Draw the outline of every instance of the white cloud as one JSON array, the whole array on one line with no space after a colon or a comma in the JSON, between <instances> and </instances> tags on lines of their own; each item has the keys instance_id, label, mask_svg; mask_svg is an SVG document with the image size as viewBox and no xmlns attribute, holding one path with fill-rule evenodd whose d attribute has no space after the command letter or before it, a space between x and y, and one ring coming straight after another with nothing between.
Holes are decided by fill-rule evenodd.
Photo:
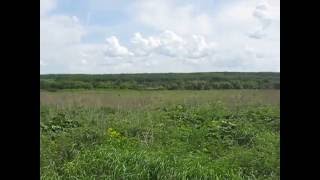
<instances>
[{"instance_id":1,"label":"white cloud","mask_svg":"<svg viewBox=\"0 0 320 180\"><path fill-rule=\"evenodd\" d=\"M152 38L154 37L145 38L140 34L142 33L135 33L133 39L132 37L131 42L133 45L133 51L136 56L149 56L153 49L154 49L160 46L160 40L158 39Z\"/></svg>"},{"instance_id":2,"label":"white cloud","mask_svg":"<svg viewBox=\"0 0 320 180\"><path fill-rule=\"evenodd\" d=\"M132 51L134 52L134 56L150 56L156 54L169 57L176 58L176 57L183 58L192 58L194 59L206 57L211 55L215 52L216 44L213 42L207 42L204 36L199 35L183 36L179 35L171 31L167 30L155 36L145 37L140 33L135 33L131 41L133 47Z\"/></svg>"},{"instance_id":3,"label":"white cloud","mask_svg":"<svg viewBox=\"0 0 320 180\"><path fill-rule=\"evenodd\" d=\"M178 3L174 3L177 1L167 0L151 0L153 1L145 0L140 0L135 2L134 9L134 14L137 21L149 26L157 30L164 31L162 30L169 29L182 35L189 34L201 34L205 35L210 33L212 26L211 27L212 19L206 14L197 12L195 8L190 4L178 5Z\"/></svg>"},{"instance_id":4,"label":"white cloud","mask_svg":"<svg viewBox=\"0 0 320 180\"><path fill-rule=\"evenodd\" d=\"M42 60L40 58L40 66L45 66L47 64Z\"/></svg>"},{"instance_id":5,"label":"white cloud","mask_svg":"<svg viewBox=\"0 0 320 180\"><path fill-rule=\"evenodd\" d=\"M119 40L114 36L112 36L106 39L105 55L111 57L123 57L132 56L133 54L125 47L120 45Z\"/></svg>"},{"instance_id":6,"label":"white cloud","mask_svg":"<svg viewBox=\"0 0 320 180\"><path fill-rule=\"evenodd\" d=\"M159 54L171 57L183 56L184 55L187 53L185 48L185 44L187 43L183 38L179 36L175 33L167 30L160 34L160 35L158 38L160 42L159 46L155 49Z\"/></svg>"},{"instance_id":7,"label":"white cloud","mask_svg":"<svg viewBox=\"0 0 320 180\"><path fill-rule=\"evenodd\" d=\"M198 10L195 2L178 0L140 0L132 1L126 9L130 9L130 16L127 20L129 24L109 25L96 24L94 17L84 13L85 20L72 15L56 14L53 10L58 7L56 0L41 0L40 16L40 61L41 73L91 73L156 72L182 72L205 71L279 71L280 63L280 0L271 0L262 2L242 0L224 2L225 6L210 11L211 6L204 10ZM88 34L97 32L107 38L104 43L85 43L84 39ZM111 5L107 9L117 10L121 7L113 8L109 1L98 1L102 3ZM90 13L95 14L94 9L90 9ZM136 31L140 32L133 34L130 39L130 34ZM96 4L93 0L90 4ZM102 6L100 11L105 10Z\"/></svg>"},{"instance_id":8,"label":"white cloud","mask_svg":"<svg viewBox=\"0 0 320 180\"><path fill-rule=\"evenodd\" d=\"M83 64L87 64L87 60L86 59L82 59L81 62Z\"/></svg>"},{"instance_id":9,"label":"white cloud","mask_svg":"<svg viewBox=\"0 0 320 180\"><path fill-rule=\"evenodd\" d=\"M216 49L216 43L212 42L208 43L203 36L195 35L193 35L191 41L188 45L188 57L191 58L200 58L208 56L213 55Z\"/></svg>"},{"instance_id":10,"label":"white cloud","mask_svg":"<svg viewBox=\"0 0 320 180\"><path fill-rule=\"evenodd\" d=\"M249 35L249 37L259 39L263 38L267 36L267 32L266 31L270 26L273 22L274 24L276 20L277 22L279 17L280 17L279 12L279 8L278 10L277 6L272 6L265 0L263 0L259 2L255 8L254 13L253 11L253 16L258 20L260 24L256 31Z\"/></svg>"},{"instance_id":11,"label":"white cloud","mask_svg":"<svg viewBox=\"0 0 320 180\"><path fill-rule=\"evenodd\" d=\"M75 68L77 72L78 63L83 64L84 57L81 56L81 53L85 51L90 45L86 45L82 43L82 38L88 33L84 27L76 16L70 16L58 14L50 14L56 7L56 0L40 0L41 7L40 8L41 13L40 20L40 73L68 73ZM90 60L90 57L86 58Z\"/></svg>"},{"instance_id":12,"label":"white cloud","mask_svg":"<svg viewBox=\"0 0 320 180\"><path fill-rule=\"evenodd\" d=\"M43 16L45 15L56 7L56 0L40 0L40 15Z\"/></svg>"},{"instance_id":13,"label":"white cloud","mask_svg":"<svg viewBox=\"0 0 320 180\"><path fill-rule=\"evenodd\" d=\"M49 45L68 45L72 44L79 43L81 42L81 38L86 34L86 32L82 25L79 22L76 17L72 17L59 15L60 16L56 15L54 16L44 17L40 19L40 39L41 47Z\"/></svg>"},{"instance_id":14,"label":"white cloud","mask_svg":"<svg viewBox=\"0 0 320 180\"><path fill-rule=\"evenodd\" d=\"M174 3L177 1L166 1L155 0L153 1L137 1L135 10L137 21L149 27L151 27L159 31L169 29L179 34L186 35L190 37L195 34L205 35L204 40L209 42L213 41L220 46L213 48L204 48L193 51L186 47L182 44L183 49L189 49L189 54L190 56L185 55L181 57L194 57L198 58L195 62L200 62L199 57L205 57L212 61L218 61L231 67L246 66L245 62L254 63L250 67L254 69L254 66L259 66L259 64L270 64L280 60L276 58L279 50L279 30L277 23L280 17L279 0L274 0L264 1L261 3L254 1L241 0L228 2L223 8L216 11L196 11L195 5L187 2L183 3ZM251 54L257 54L243 58L248 53L245 49L246 43L251 47L255 47ZM232 59L245 59L240 63L234 63ZM279 63L275 63L271 70L278 69ZM171 48L165 47L169 54L174 54ZM188 43L190 45L196 44L195 47L200 47L198 43ZM256 57L260 60L259 61L249 60ZM263 57L272 57L277 60L272 60ZM259 37L261 41L254 41ZM256 37L251 40L247 37ZM179 50L180 54L186 52ZM190 52L194 52L192 56Z\"/></svg>"}]
</instances>

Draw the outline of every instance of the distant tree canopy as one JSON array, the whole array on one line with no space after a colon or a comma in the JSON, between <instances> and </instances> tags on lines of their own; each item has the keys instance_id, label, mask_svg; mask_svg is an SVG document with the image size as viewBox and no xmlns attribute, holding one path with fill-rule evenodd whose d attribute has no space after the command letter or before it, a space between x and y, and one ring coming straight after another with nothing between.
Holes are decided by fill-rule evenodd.
<instances>
[{"instance_id":1,"label":"distant tree canopy","mask_svg":"<svg viewBox=\"0 0 320 180\"><path fill-rule=\"evenodd\" d=\"M52 91L54 90L67 89L118 89L155 90L199 90L222 89L280 89L280 73L270 73L272 72L261 73L226 72L216 72L212 73L163 73L141 74L117 74L95 75L76 74L68 75L63 74L57 75L40 75L40 89Z\"/></svg>"}]
</instances>

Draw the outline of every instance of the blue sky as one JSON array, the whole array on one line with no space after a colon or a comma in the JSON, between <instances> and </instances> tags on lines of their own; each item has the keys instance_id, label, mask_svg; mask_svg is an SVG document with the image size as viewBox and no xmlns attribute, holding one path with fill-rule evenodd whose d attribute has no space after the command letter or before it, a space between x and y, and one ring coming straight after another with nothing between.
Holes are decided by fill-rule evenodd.
<instances>
[{"instance_id":1,"label":"blue sky","mask_svg":"<svg viewBox=\"0 0 320 180\"><path fill-rule=\"evenodd\" d=\"M204 0L200 1L182 0L89 0L41 0L40 15L40 73L88 73L92 74L111 73L171 72L234 71L280 71L280 0Z\"/></svg>"}]
</instances>

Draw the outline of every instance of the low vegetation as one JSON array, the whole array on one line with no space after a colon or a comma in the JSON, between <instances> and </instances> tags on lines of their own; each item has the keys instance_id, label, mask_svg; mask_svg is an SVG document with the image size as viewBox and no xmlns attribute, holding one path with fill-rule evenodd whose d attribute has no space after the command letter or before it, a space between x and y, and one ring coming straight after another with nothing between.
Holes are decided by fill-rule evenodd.
<instances>
[{"instance_id":1,"label":"low vegetation","mask_svg":"<svg viewBox=\"0 0 320 180\"><path fill-rule=\"evenodd\" d=\"M230 96L234 94L238 95L236 91L223 91L223 93L231 93L226 96L209 93L204 96L201 101L190 101L195 96L193 91L179 92L180 96L161 91L137 96L135 91L112 91L101 96L101 92L97 91L94 95L105 97L93 99L93 92L80 103L73 103L68 101L72 95L65 92L58 92L42 94L41 111L40 117L41 121L40 129L41 133L41 179L137 179L227 179L279 179L280 173L280 118L278 93L268 94L269 99L277 99L273 102L265 100L262 95L252 96L252 91L242 91L242 96ZM109 101L112 96L113 103L104 102L97 106L91 100ZM140 103L143 99L153 99L145 102L143 106L136 105L132 102ZM79 96L88 92L74 92L74 101ZM132 103L130 106L118 106L117 101L120 105L122 101ZM61 95L60 105L54 100ZM140 97L141 101L133 101L132 97ZM162 94L159 99L156 95ZM52 102L48 103L53 96Z\"/></svg>"}]
</instances>

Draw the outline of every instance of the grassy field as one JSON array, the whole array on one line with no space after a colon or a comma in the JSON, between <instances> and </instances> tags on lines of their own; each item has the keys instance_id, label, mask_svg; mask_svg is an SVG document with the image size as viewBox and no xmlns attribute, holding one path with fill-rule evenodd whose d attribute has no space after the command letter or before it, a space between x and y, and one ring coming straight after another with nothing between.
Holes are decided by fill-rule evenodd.
<instances>
[{"instance_id":1,"label":"grassy field","mask_svg":"<svg viewBox=\"0 0 320 180\"><path fill-rule=\"evenodd\" d=\"M182 90L168 91L144 91L122 90L94 91L67 90L55 92L40 91L41 113L41 179L153 179L275 179L279 179L280 173L280 90L225 90L191 91Z\"/></svg>"},{"instance_id":2,"label":"grassy field","mask_svg":"<svg viewBox=\"0 0 320 180\"><path fill-rule=\"evenodd\" d=\"M82 106L97 107L123 108L127 109L136 108L159 107L170 104L190 104L194 105L199 104L210 103L220 101L229 106L245 105L269 104L273 105L280 103L280 90L204 90L200 91L194 90L164 90L160 91L132 90L103 90L99 91L67 90L69 91L51 92L42 91L40 94L40 101L42 105L70 106L78 105Z\"/></svg>"}]
</instances>

